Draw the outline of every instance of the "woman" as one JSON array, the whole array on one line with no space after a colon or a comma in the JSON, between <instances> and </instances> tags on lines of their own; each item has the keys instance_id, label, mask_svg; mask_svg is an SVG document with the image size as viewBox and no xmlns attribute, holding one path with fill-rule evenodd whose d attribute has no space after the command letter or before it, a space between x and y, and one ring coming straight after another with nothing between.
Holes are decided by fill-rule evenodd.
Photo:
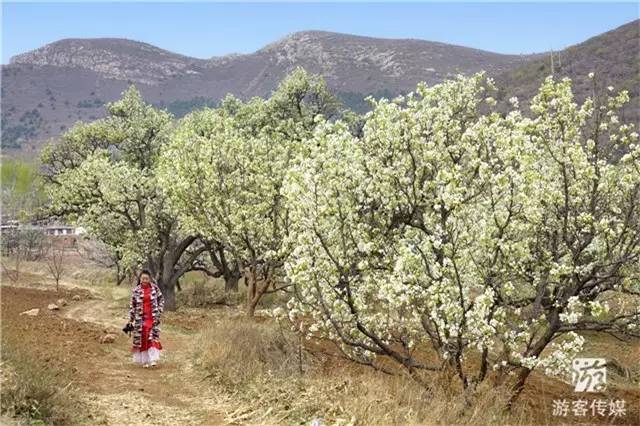
<instances>
[{"instance_id":1,"label":"woman","mask_svg":"<svg viewBox=\"0 0 640 426\"><path fill-rule=\"evenodd\" d=\"M134 362L141 364L146 368L150 366L156 366L159 359L162 348L159 338L159 333L160 315L162 314L164 306L164 299L159 287L152 279L151 273L147 270L143 270L138 277L138 282L132 293L129 311L129 322L133 327L133 345L132 350Z\"/></svg>"}]
</instances>

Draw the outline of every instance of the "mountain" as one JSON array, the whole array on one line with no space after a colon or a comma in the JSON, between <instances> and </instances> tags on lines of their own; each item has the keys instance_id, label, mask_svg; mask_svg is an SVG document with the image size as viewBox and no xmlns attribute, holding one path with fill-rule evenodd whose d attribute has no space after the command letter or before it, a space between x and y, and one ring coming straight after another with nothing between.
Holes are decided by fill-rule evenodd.
<instances>
[{"instance_id":1,"label":"mountain","mask_svg":"<svg viewBox=\"0 0 640 426\"><path fill-rule=\"evenodd\" d=\"M135 84L147 100L180 116L197 107L213 105L228 92L242 98L268 95L289 72L299 65L324 76L330 88L352 108L363 109L365 95L391 96L413 90L417 82L437 83L458 73L469 74L483 70L509 87L501 96L506 99L512 94L523 96L531 92L548 73L549 54L521 55L505 55L459 46L413 39L382 39L319 31L305 31L289 35L251 54L234 54L206 59L193 58L167 51L145 43L122 39L71 39L61 40L12 58L9 65L2 65L2 147L8 155L34 157L45 141L56 136L79 120L92 120L105 115L104 104L118 98L128 85ZM593 62L606 61L607 78L616 83L632 84L638 77L638 20L627 25L555 54L562 64L558 70L581 70ZM625 48L618 48L623 40Z\"/></svg>"},{"instance_id":2,"label":"mountain","mask_svg":"<svg viewBox=\"0 0 640 426\"><path fill-rule=\"evenodd\" d=\"M15 56L10 60L10 64L20 64L84 69L96 72L103 78L110 78L118 80L130 80L138 83L154 85L180 75L198 73L199 66L205 62L200 60L173 53L148 44L124 39L103 38L105 39L66 39L55 42L35 50Z\"/></svg>"},{"instance_id":3,"label":"mountain","mask_svg":"<svg viewBox=\"0 0 640 426\"><path fill-rule=\"evenodd\" d=\"M362 109L365 105L363 98L369 94L392 96L413 89L418 81L438 82L457 73L469 74L484 69L495 74L513 68L537 56L503 55L469 48L419 40L390 40L318 31L306 31L289 35L251 54L236 54L208 59L192 58L167 51L145 43L122 39L67 39L58 41L12 58L10 64L2 67L2 146L17 154L34 156L46 140L56 136L79 120L91 120L104 116L104 103L117 99L128 85L135 84L148 101L181 115L196 107L214 104L229 92L243 98L268 95L285 76L297 66L303 66L310 72L323 74L330 88L353 107Z\"/></svg>"},{"instance_id":4,"label":"mountain","mask_svg":"<svg viewBox=\"0 0 640 426\"><path fill-rule=\"evenodd\" d=\"M515 55L504 55L458 46L412 39L396 40L365 37L316 31L293 34L267 46L244 59L260 63L260 70L246 91L269 92L281 77L296 66L302 66L312 72L322 74L331 88L339 92L369 93L384 89L394 92L411 90L418 81L424 80L430 83L438 82L458 72L469 73L484 69L491 73L502 71L523 63L528 58Z\"/></svg>"}]
</instances>

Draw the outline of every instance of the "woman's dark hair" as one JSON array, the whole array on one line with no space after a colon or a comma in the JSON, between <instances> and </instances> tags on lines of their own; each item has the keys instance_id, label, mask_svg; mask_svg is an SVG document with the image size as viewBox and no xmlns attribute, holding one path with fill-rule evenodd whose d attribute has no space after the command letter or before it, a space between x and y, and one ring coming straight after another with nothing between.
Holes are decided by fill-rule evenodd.
<instances>
[{"instance_id":1,"label":"woman's dark hair","mask_svg":"<svg viewBox=\"0 0 640 426\"><path fill-rule=\"evenodd\" d=\"M137 282L137 286L141 284L141 277L144 273L145 274L149 276L151 280L151 282L155 282L155 280L151 272L147 269L143 269L138 276Z\"/></svg>"}]
</instances>

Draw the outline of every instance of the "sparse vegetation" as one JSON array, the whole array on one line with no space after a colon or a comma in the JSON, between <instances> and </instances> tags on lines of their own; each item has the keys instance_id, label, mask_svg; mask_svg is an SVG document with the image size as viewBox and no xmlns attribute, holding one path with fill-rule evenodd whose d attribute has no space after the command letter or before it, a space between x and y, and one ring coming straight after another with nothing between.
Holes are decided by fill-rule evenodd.
<instances>
[{"instance_id":1,"label":"sparse vegetation","mask_svg":"<svg viewBox=\"0 0 640 426\"><path fill-rule=\"evenodd\" d=\"M391 99L397 96L400 93L395 93L387 89L383 89L370 94L346 91L338 92L336 95L342 102L346 108L357 113L365 113L371 110L371 104L365 100L369 96L377 100L382 98Z\"/></svg>"},{"instance_id":2,"label":"sparse vegetation","mask_svg":"<svg viewBox=\"0 0 640 426\"><path fill-rule=\"evenodd\" d=\"M48 251L47 258L47 266L50 273L56 283L56 291L59 291L59 286L60 280L65 272L66 268L65 257L65 250L66 248L63 243L53 240L50 244Z\"/></svg>"},{"instance_id":3,"label":"sparse vegetation","mask_svg":"<svg viewBox=\"0 0 640 426\"><path fill-rule=\"evenodd\" d=\"M215 107L219 105L219 100L198 96L188 100L177 100L169 102L162 101L154 105L158 108L165 109L178 118L180 118L193 111L196 110L209 107Z\"/></svg>"},{"instance_id":4,"label":"sparse vegetation","mask_svg":"<svg viewBox=\"0 0 640 426\"><path fill-rule=\"evenodd\" d=\"M516 425L525 424L526 410L515 410L511 413L504 412L503 407L508 398L508 391L505 387L489 385L474 407L469 409L462 394L451 385L450 378L444 374L435 379L427 390L403 375L392 376L362 367L355 366L342 359L333 346L300 341L291 331L270 320L257 323L228 318L223 318L205 330L193 350L195 364L208 373L207 378L214 386L219 387L242 407L227 413L226 421L233 422L296 424L309 424L314 418L329 424L381 424L416 425L435 424L448 425L507 424Z\"/></svg>"},{"instance_id":5,"label":"sparse vegetation","mask_svg":"<svg viewBox=\"0 0 640 426\"><path fill-rule=\"evenodd\" d=\"M2 140L1 138L2 148L20 148L23 142L36 137L37 136L44 121L40 113L37 109L33 109L22 114L17 125L9 125L8 115L3 112L1 121L2 125Z\"/></svg>"},{"instance_id":6,"label":"sparse vegetation","mask_svg":"<svg viewBox=\"0 0 640 426\"><path fill-rule=\"evenodd\" d=\"M255 321L247 321L235 308L187 307L193 285L202 282L202 277L194 271L182 281L186 291L178 293L180 311L168 313L164 320L163 339L171 349L172 362L160 366L159 370L150 375L119 361L110 363L115 357L128 355L128 341L121 341L103 353L100 349L78 357L75 343L88 341L85 334L74 334L80 323L65 319L68 333L38 347L32 343L23 346L24 356L6 357L2 366L2 408L6 419L14 415L10 402L18 400L17 406L27 406L22 395L44 395L36 406L52 406L73 419L68 422L54 413L46 416L59 419L59 423L43 420L44 424L100 424L101 413L85 406L83 401L96 398L109 413L109 424L125 424L134 411L134 407L123 408L122 404L130 402L132 396L152 403L161 410L159 416L173 416L174 424L198 424L185 416L206 412L219 414L198 420L205 424L256 424L308 425L313 420L329 425L480 425L506 424L515 426L557 424L557 417L552 417L552 400L573 396L573 387L535 373L529 390L510 413L502 410L509 396L509 388L494 381L495 375L478 389L479 396L471 407L448 371L433 376L426 389L404 375L390 375L348 362L334 345L322 340L303 340L286 326L270 318L260 317ZM75 281L99 292L101 301L89 300L92 306L91 319L101 334L102 321L109 321L116 312L125 312L128 289L114 286L113 271L84 261L68 271ZM46 375L36 387L50 391L19 391L5 378L17 377L11 364L13 359L27 366L23 374L33 373L39 378L42 365L64 364L67 370L79 365L78 360L88 361L75 373L78 377L49 368L55 375ZM634 351L640 349L637 342L622 343L613 338L591 340L597 346L590 346L586 355L609 354L617 358L622 366L633 366ZM7 317L6 300L16 301L15 293L3 293L3 358L8 346L7 337L24 326L24 317ZM626 377L608 370L613 384L629 390L623 396L629 404L632 396L637 395L637 386ZM48 274L43 261L26 263L32 279L41 282L39 277ZM34 327L21 334L33 342L44 336ZM47 398L53 391L61 389L71 400L63 401ZM631 424L637 409L630 405L626 418L621 419L620 424ZM181 398L165 397L163 392L148 394L156 385L159 390L170 389ZM224 288L224 283L206 282L207 290ZM150 421L161 424L170 418L154 417ZM140 385L121 379L130 374ZM62 331L65 327L56 320L50 323ZM27 354L38 350L39 359ZM49 279L46 289L55 288ZM69 352L60 352L60 347L68 348ZM87 377L101 377L95 382Z\"/></svg>"},{"instance_id":7,"label":"sparse vegetation","mask_svg":"<svg viewBox=\"0 0 640 426\"><path fill-rule=\"evenodd\" d=\"M57 371L39 363L31 358L26 348L21 348L17 341L10 342L3 338L2 368L0 370L0 405L2 414L26 422L30 425L75 425L87 420L86 416L88 409L81 401L74 385L73 379L67 375L60 375Z\"/></svg>"},{"instance_id":8,"label":"sparse vegetation","mask_svg":"<svg viewBox=\"0 0 640 426\"><path fill-rule=\"evenodd\" d=\"M79 108L98 108L104 105L106 101L96 98L93 99L89 99L81 101L78 102L76 106Z\"/></svg>"},{"instance_id":9,"label":"sparse vegetation","mask_svg":"<svg viewBox=\"0 0 640 426\"><path fill-rule=\"evenodd\" d=\"M200 366L214 378L232 387L248 385L253 378L266 375L284 378L291 377L300 374L299 369L300 365L299 352L296 346L297 337L290 332L279 328L269 323L261 323L242 318L240 319L223 319L205 330L202 337L203 346L197 348L196 358ZM226 345L219 345L219 342L230 342Z\"/></svg>"},{"instance_id":10,"label":"sparse vegetation","mask_svg":"<svg viewBox=\"0 0 640 426\"><path fill-rule=\"evenodd\" d=\"M582 101L588 96L592 96L592 85L587 76L591 71L597 74L601 89L612 85L616 90L628 90L630 99L625 108L625 115L631 122L640 123L640 86L636 81L640 75L639 52L640 27L637 20L612 31L600 35L553 54L555 78L568 77L572 79L574 92L578 100ZM518 67L495 77L500 86L501 96L505 101L514 96L519 97L526 112L528 106L527 101L532 99L545 78L551 74L551 56L545 55L537 59L529 61Z\"/></svg>"},{"instance_id":11,"label":"sparse vegetation","mask_svg":"<svg viewBox=\"0 0 640 426\"><path fill-rule=\"evenodd\" d=\"M238 307L245 301L245 293L240 291L229 291L225 289L225 283L223 279L207 277L197 272L192 272L182 277L180 281L180 293L179 302L181 307L198 308L214 308L222 306L227 306Z\"/></svg>"},{"instance_id":12,"label":"sparse vegetation","mask_svg":"<svg viewBox=\"0 0 640 426\"><path fill-rule=\"evenodd\" d=\"M21 270L21 266L24 262L35 261L42 259L46 251L46 238L43 233L38 230L9 229L3 232L1 241L2 261L2 274L13 282L19 279Z\"/></svg>"}]
</instances>

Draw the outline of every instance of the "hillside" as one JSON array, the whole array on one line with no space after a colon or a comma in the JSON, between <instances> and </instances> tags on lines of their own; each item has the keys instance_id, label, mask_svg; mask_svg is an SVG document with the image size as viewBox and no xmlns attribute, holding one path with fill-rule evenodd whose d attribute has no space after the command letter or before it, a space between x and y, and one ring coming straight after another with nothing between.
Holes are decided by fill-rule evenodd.
<instances>
[{"instance_id":1,"label":"hillside","mask_svg":"<svg viewBox=\"0 0 640 426\"><path fill-rule=\"evenodd\" d=\"M389 97L412 90L419 80L433 85L457 73L468 74L483 70L495 78L502 90L499 95L504 102L512 96L525 99L533 95L544 77L551 73L551 54L521 55L505 55L453 45L412 39L383 39L317 31L306 31L289 35L250 54L235 54L207 59L192 58L167 51L145 43L121 39L65 39L14 57L9 65L2 66L2 146L8 156L35 157L45 141L55 137L79 120L86 121L105 116L104 103L117 99L128 85L135 84L149 102L181 116L195 108L214 104L229 92L243 98L268 95L283 77L297 66L303 66L310 72L322 74L330 87L349 107L361 111L367 108L362 98L369 95ZM586 78L589 71L597 72L601 85L629 89L632 97L632 107L628 108L637 122L639 113L638 94L640 79L640 41L638 20L553 54L554 73L559 76L569 75L576 82L575 91L580 99L592 91Z\"/></svg>"},{"instance_id":2,"label":"hillside","mask_svg":"<svg viewBox=\"0 0 640 426\"><path fill-rule=\"evenodd\" d=\"M505 89L501 91L502 99L508 99L512 96L516 96L520 99L530 99L535 93L546 76L552 74L552 56L553 58L553 74L559 78L568 77L572 79L574 92L579 100L593 93L593 82L587 77L590 72L596 73L596 92L610 85L617 90L625 89L629 91L630 101L626 109L630 119L640 123L640 20L636 20L620 27L558 52L550 53L499 75L496 80L500 87Z\"/></svg>"},{"instance_id":3,"label":"hillside","mask_svg":"<svg viewBox=\"0 0 640 426\"><path fill-rule=\"evenodd\" d=\"M362 108L364 96L370 94L389 96L412 89L419 80L435 83L459 72L466 74L485 69L495 74L515 67L532 57L499 54L457 46L419 40L391 40L315 31L308 31L289 35L251 54L231 55L203 60L176 54L144 43L120 39L72 39L62 40L14 57L10 64L2 67L3 147L13 149L15 154L35 155L45 140L54 137L80 120L90 120L104 115L103 103L117 99L128 84L136 84L148 101L181 115L195 107L213 104L229 92L243 98L268 95L286 74L298 66L323 75L331 88L352 107Z\"/></svg>"},{"instance_id":4,"label":"hillside","mask_svg":"<svg viewBox=\"0 0 640 426\"><path fill-rule=\"evenodd\" d=\"M145 43L123 39L105 39L65 39L46 45L41 48L15 56L9 60L11 64L50 66L65 68L76 68L94 71L104 78L112 78L118 80L130 80L137 83L153 85L177 76L198 73L201 65L204 61L176 54Z\"/></svg>"}]
</instances>

